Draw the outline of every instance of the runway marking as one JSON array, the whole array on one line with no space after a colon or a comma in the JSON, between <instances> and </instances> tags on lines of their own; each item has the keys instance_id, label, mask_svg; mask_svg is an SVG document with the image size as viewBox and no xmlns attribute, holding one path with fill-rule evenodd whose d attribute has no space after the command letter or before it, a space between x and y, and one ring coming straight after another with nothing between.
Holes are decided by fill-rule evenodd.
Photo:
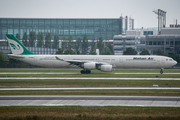
<instances>
[{"instance_id":1,"label":"runway marking","mask_svg":"<svg viewBox=\"0 0 180 120\"><path fill-rule=\"evenodd\" d=\"M1 72L0 74L82 74L80 73L69 73L65 72L67 73L53 72ZM93 74L161 74L159 73L90 73ZM180 74L180 73L162 73L165 74Z\"/></svg>"},{"instance_id":2,"label":"runway marking","mask_svg":"<svg viewBox=\"0 0 180 120\"><path fill-rule=\"evenodd\" d=\"M23 80L36 79L42 80L47 79L56 79L63 80L61 79L66 80L180 80L180 78L80 78L82 77L75 78L61 77L50 77L52 78L44 77L45 78L37 77L29 77L31 78L25 77L1 77L0 79L8 79L6 80L10 79L14 79L14 80L18 79L19 81L19 79Z\"/></svg>"},{"instance_id":3,"label":"runway marking","mask_svg":"<svg viewBox=\"0 0 180 120\"><path fill-rule=\"evenodd\" d=\"M141 89L146 90L180 90L180 87L89 87L85 88L0 88L0 90L137 90Z\"/></svg>"}]
</instances>

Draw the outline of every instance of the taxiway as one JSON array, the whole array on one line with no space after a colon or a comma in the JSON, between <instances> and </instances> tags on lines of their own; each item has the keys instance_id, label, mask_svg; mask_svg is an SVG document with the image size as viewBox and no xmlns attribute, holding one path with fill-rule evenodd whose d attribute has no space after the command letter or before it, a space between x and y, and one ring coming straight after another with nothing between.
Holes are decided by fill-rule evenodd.
<instances>
[{"instance_id":1,"label":"taxiway","mask_svg":"<svg viewBox=\"0 0 180 120\"><path fill-rule=\"evenodd\" d=\"M0 106L138 106L157 107L180 107L180 97L170 97L162 96L164 97L156 96L41 96L37 95L39 96L0 96Z\"/></svg>"}]
</instances>

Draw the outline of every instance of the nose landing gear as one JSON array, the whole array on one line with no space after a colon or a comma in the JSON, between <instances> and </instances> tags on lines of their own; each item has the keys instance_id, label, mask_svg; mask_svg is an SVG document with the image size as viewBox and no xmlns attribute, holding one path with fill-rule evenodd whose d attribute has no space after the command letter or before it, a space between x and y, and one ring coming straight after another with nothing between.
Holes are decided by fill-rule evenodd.
<instances>
[{"instance_id":1,"label":"nose landing gear","mask_svg":"<svg viewBox=\"0 0 180 120\"><path fill-rule=\"evenodd\" d=\"M161 68L160 73L163 74L163 68Z\"/></svg>"}]
</instances>

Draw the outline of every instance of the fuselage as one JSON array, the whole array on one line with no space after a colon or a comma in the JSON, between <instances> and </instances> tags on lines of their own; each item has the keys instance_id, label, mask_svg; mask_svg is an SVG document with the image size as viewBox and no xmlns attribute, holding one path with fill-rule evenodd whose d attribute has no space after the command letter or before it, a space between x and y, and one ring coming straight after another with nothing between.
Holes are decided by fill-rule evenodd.
<instances>
[{"instance_id":1,"label":"fuselage","mask_svg":"<svg viewBox=\"0 0 180 120\"><path fill-rule=\"evenodd\" d=\"M172 59L172 58L164 56L146 55L17 55L9 54L9 57L17 59L30 64L45 67L54 68L69 67L70 65L71 64L65 61L70 60L72 60L86 62L90 63L93 62L106 64L111 65L115 68L143 68L150 69L163 68L167 68L172 66L176 64L177 62ZM57 60L56 57L57 57L64 60L64 61Z\"/></svg>"}]
</instances>

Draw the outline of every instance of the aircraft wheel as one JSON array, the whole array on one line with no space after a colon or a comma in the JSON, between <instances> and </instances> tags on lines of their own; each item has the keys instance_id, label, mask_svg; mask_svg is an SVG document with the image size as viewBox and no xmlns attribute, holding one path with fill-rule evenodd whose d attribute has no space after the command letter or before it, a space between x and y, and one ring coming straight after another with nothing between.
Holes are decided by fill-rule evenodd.
<instances>
[{"instance_id":1,"label":"aircraft wheel","mask_svg":"<svg viewBox=\"0 0 180 120\"><path fill-rule=\"evenodd\" d=\"M92 72L89 70L87 70L86 73L89 74Z\"/></svg>"},{"instance_id":2,"label":"aircraft wheel","mask_svg":"<svg viewBox=\"0 0 180 120\"><path fill-rule=\"evenodd\" d=\"M81 74L90 74L92 72L89 70L81 70Z\"/></svg>"},{"instance_id":3,"label":"aircraft wheel","mask_svg":"<svg viewBox=\"0 0 180 120\"><path fill-rule=\"evenodd\" d=\"M81 70L81 74L84 74L86 72L83 70Z\"/></svg>"}]
</instances>

